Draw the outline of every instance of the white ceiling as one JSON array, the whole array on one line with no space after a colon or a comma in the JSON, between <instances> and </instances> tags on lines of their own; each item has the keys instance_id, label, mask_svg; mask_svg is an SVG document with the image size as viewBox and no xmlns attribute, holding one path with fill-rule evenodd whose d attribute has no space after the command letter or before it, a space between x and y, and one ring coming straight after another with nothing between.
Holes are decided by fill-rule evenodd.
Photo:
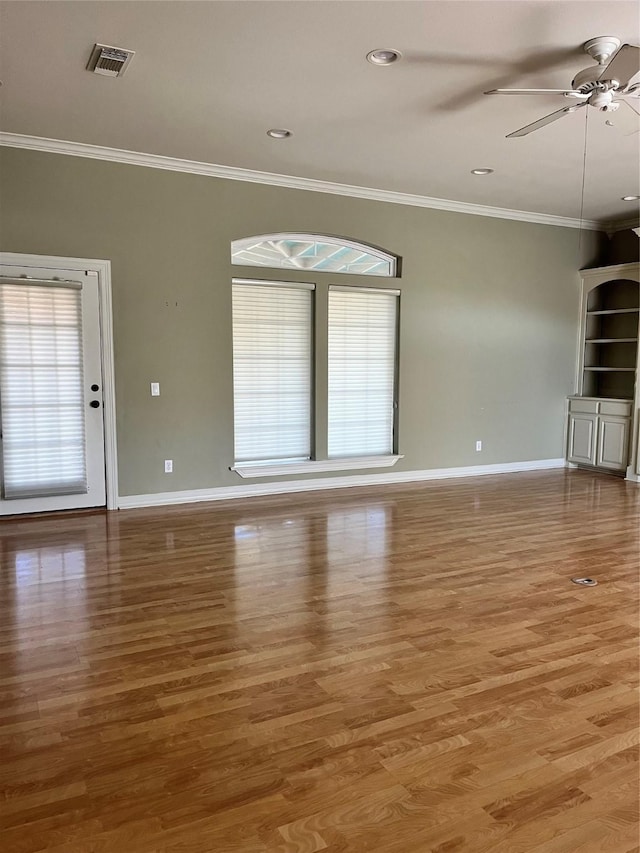
<instances>
[{"instance_id":1,"label":"white ceiling","mask_svg":"<svg viewBox=\"0 0 640 853\"><path fill-rule=\"evenodd\" d=\"M619 200L640 188L640 120L628 106L610 115L588 107L523 138L505 139L506 134L567 104L550 97L485 97L482 91L496 87L567 88L576 72L594 63L580 48L587 39L600 35L616 35L623 43L640 44L640 18L637 0L409 0L231 0L227 2L83 2L1 2L0 115L2 131L111 147L223 165L532 212L579 218L581 211L586 139L583 218L604 221L632 219L639 205ZM136 50L136 56L122 79L93 75L84 69L95 41ZM376 67L365 61L368 50L386 47L400 49L404 59L390 67ZM291 128L294 137L280 142L265 136L269 127ZM472 177L472 167L495 168L492 177Z\"/></svg>"}]
</instances>

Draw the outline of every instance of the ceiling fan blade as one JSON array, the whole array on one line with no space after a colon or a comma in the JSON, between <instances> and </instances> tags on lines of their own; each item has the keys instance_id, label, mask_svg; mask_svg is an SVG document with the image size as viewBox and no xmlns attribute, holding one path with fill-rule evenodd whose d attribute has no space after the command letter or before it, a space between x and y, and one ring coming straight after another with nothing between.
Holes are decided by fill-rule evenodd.
<instances>
[{"instance_id":1,"label":"ceiling fan blade","mask_svg":"<svg viewBox=\"0 0 640 853\"><path fill-rule=\"evenodd\" d=\"M640 71L640 47L624 44L616 53L608 64L604 69L599 79L607 81L612 80L617 81L619 89L624 89L632 78Z\"/></svg>"},{"instance_id":2,"label":"ceiling fan blade","mask_svg":"<svg viewBox=\"0 0 640 853\"><path fill-rule=\"evenodd\" d=\"M565 107L515 131L507 135L507 138L522 137L561 118L565 115L570 114L574 112L582 107L587 106L585 102L571 106Z\"/></svg>"},{"instance_id":3,"label":"ceiling fan blade","mask_svg":"<svg viewBox=\"0 0 640 853\"><path fill-rule=\"evenodd\" d=\"M582 93L571 90L561 89L495 89L484 92L485 95L569 95L573 95L578 96Z\"/></svg>"},{"instance_id":4,"label":"ceiling fan blade","mask_svg":"<svg viewBox=\"0 0 640 853\"><path fill-rule=\"evenodd\" d=\"M640 100L636 105L632 102L639 100L636 98L626 98L619 103L625 104L636 113L636 115L640 116Z\"/></svg>"},{"instance_id":5,"label":"ceiling fan blade","mask_svg":"<svg viewBox=\"0 0 640 853\"><path fill-rule=\"evenodd\" d=\"M629 98L628 100L620 101L621 104L625 104L630 108L627 110L619 110L613 118L613 122L614 126L618 125L622 132L623 136L632 136L636 133L640 133L640 109L635 105L630 102L636 98Z\"/></svg>"},{"instance_id":6,"label":"ceiling fan blade","mask_svg":"<svg viewBox=\"0 0 640 853\"><path fill-rule=\"evenodd\" d=\"M617 103L623 105L605 121L605 124L611 128L620 135L624 137L629 137L640 133L640 114L637 110L637 107L632 106L628 99L617 99ZM628 109L624 108L626 104Z\"/></svg>"}]
</instances>

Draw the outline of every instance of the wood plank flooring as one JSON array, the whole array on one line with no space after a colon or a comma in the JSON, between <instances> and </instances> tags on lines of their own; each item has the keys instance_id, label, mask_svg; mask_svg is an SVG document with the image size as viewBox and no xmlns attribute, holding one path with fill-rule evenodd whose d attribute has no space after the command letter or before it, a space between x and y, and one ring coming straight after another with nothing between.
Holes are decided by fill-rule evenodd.
<instances>
[{"instance_id":1,"label":"wood plank flooring","mask_svg":"<svg viewBox=\"0 0 640 853\"><path fill-rule=\"evenodd\" d=\"M554 471L144 510L64 515L0 522L0 789L0 847L8 853L365 853L630 853L638 850L638 583L640 563L640 488L616 478L580 471ZM573 576L594 576L599 586L584 589L569 582Z\"/></svg>"}]
</instances>

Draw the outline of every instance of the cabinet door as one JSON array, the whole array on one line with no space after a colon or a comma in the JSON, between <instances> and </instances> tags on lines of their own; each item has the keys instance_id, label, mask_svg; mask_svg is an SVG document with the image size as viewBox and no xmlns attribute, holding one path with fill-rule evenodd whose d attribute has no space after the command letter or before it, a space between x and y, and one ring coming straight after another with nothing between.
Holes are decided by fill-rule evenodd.
<instances>
[{"instance_id":1,"label":"cabinet door","mask_svg":"<svg viewBox=\"0 0 640 853\"><path fill-rule=\"evenodd\" d=\"M569 413L567 458L570 463L596 465L596 433L598 416L594 414L582 413Z\"/></svg>"},{"instance_id":2,"label":"cabinet door","mask_svg":"<svg viewBox=\"0 0 640 853\"><path fill-rule=\"evenodd\" d=\"M600 467L616 470L625 470L627 466L629 441L629 434L630 420L626 418L606 415L600 417L598 440L597 459L596 464Z\"/></svg>"}]
</instances>

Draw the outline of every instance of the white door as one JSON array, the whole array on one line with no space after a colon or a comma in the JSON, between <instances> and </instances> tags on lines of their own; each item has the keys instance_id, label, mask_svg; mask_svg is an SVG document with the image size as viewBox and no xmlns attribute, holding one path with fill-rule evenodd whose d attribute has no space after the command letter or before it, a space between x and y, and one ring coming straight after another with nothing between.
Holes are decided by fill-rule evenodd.
<instances>
[{"instance_id":1,"label":"white door","mask_svg":"<svg viewBox=\"0 0 640 853\"><path fill-rule=\"evenodd\" d=\"M84 271L23 267L0 264L0 421L2 429L0 444L0 515L105 506L105 458L98 279L96 274Z\"/></svg>"}]
</instances>

